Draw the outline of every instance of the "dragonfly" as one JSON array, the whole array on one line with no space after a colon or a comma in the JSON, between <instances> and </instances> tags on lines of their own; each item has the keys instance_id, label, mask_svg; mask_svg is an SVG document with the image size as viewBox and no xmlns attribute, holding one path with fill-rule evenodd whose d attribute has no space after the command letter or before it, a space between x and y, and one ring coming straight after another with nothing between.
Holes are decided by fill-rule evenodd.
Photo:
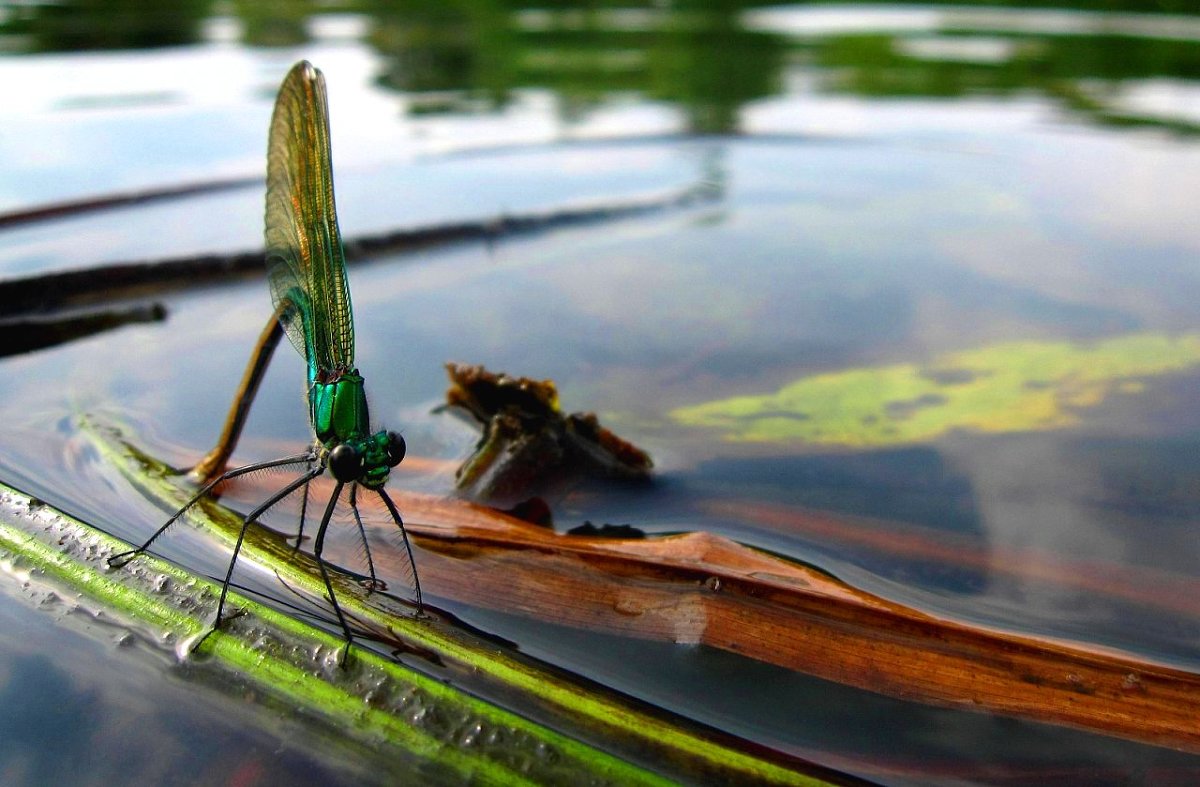
<instances>
[{"instance_id":1,"label":"dragonfly","mask_svg":"<svg viewBox=\"0 0 1200 787\"><path fill-rule=\"evenodd\" d=\"M292 67L282 83L273 112L269 134L265 222L266 264L274 311L257 342L216 446L191 470L204 486L139 547L110 557L109 564L119 568L143 553L187 510L225 481L260 470L303 465L305 471L244 516L225 578L212 631L221 627L228 588L249 526L273 506L300 489L302 493L297 549L302 539L311 481L328 472L336 484L319 522L313 546L313 555L344 636L347 652L354 636L338 602L323 555L326 532L345 489L369 569L369 589L379 588L358 504L359 490L377 495L398 527L408 561L418 615L423 605L410 542L399 510L384 488L391 470L404 459L407 444L399 433L383 430L371 432L364 380L355 365L354 325L346 267L334 200L326 86L322 72L304 60ZM308 450L294 455L225 470L263 375L283 333L307 361L307 398L314 439Z\"/></svg>"}]
</instances>

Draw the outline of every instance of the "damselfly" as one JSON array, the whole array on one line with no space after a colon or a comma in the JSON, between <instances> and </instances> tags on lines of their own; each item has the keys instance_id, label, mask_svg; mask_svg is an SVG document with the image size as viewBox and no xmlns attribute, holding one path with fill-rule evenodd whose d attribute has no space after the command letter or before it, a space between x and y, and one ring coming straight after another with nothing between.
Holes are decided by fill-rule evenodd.
<instances>
[{"instance_id":1,"label":"damselfly","mask_svg":"<svg viewBox=\"0 0 1200 787\"><path fill-rule=\"evenodd\" d=\"M323 74L306 61L296 64L284 79L275 104L269 137L265 229L267 269L275 310L255 348L217 446L192 472L208 482L140 547L109 558L112 565L120 566L142 553L190 507L224 481L259 470L304 464L305 472L245 515L224 580L214 627L219 629L232 573L249 526L275 504L302 489L301 538L310 482L328 471L336 483L317 530L312 552L348 646L352 639L351 629L338 603L323 554L326 531L344 490L364 545L372 588L379 586L358 507L359 488L378 495L401 532L406 557L411 566L417 609L422 602L410 544L398 509L384 488L391 469L404 459L405 440L393 431L370 431L364 380L355 366L354 327L346 268L334 201L326 89ZM309 450L295 455L223 471L274 349L284 332L307 361L309 412L315 440Z\"/></svg>"}]
</instances>

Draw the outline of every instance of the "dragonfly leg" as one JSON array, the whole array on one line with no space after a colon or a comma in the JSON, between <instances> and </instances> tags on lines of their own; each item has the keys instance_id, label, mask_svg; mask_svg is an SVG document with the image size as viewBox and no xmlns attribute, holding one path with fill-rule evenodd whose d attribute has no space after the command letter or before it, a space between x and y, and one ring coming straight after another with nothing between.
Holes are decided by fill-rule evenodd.
<instances>
[{"instance_id":1,"label":"dragonfly leg","mask_svg":"<svg viewBox=\"0 0 1200 787\"><path fill-rule=\"evenodd\" d=\"M223 482L255 471L304 462L312 462L315 456L311 451L304 454L263 462L255 463L227 471L207 483L178 510L139 547L109 557L107 563L113 567L121 567L145 551L173 524L181 517L184 512L218 485Z\"/></svg>"},{"instance_id":2,"label":"dragonfly leg","mask_svg":"<svg viewBox=\"0 0 1200 787\"><path fill-rule=\"evenodd\" d=\"M326 564L322 556L326 531L345 483L338 481L319 525L314 546L314 557L318 565L334 611L342 628L346 642L345 649L340 663L344 663L353 639L350 629L337 601L331 582Z\"/></svg>"},{"instance_id":3,"label":"dragonfly leg","mask_svg":"<svg viewBox=\"0 0 1200 787\"><path fill-rule=\"evenodd\" d=\"M209 481L224 469L235 447L262 379L284 330L278 318L281 312L278 308L272 315L256 343L226 419L221 435L212 450L193 467L191 474L202 481Z\"/></svg>"},{"instance_id":4,"label":"dragonfly leg","mask_svg":"<svg viewBox=\"0 0 1200 787\"><path fill-rule=\"evenodd\" d=\"M410 542L400 514L392 500L382 487L376 490L388 509L393 519L398 526L401 534L412 574L415 594L415 603L418 614L422 611L422 595L418 576Z\"/></svg>"},{"instance_id":5,"label":"dragonfly leg","mask_svg":"<svg viewBox=\"0 0 1200 787\"><path fill-rule=\"evenodd\" d=\"M310 487L306 484L303 488L299 518L299 523L294 550L298 551L303 540L303 533L306 519ZM310 472L312 468L312 463L317 459L314 453L307 463L307 468Z\"/></svg>"},{"instance_id":6,"label":"dragonfly leg","mask_svg":"<svg viewBox=\"0 0 1200 787\"><path fill-rule=\"evenodd\" d=\"M324 466L310 470L284 487L245 516L237 539L222 587L213 628L219 628L223 618L223 610L234 568L250 524L267 510L301 486L306 486L314 478L324 472Z\"/></svg>"},{"instance_id":7,"label":"dragonfly leg","mask_svg":"<svg viewBox=\"0 0 1200 787\"><path fill-rule=\"evenodd\" d=\"M378 580L364 526L357 504L357 484L352 484L349 499L349 503L358 528L364 555L370 579L368 591L386 590L386 585Z\"/></svg>"}]
</instances>

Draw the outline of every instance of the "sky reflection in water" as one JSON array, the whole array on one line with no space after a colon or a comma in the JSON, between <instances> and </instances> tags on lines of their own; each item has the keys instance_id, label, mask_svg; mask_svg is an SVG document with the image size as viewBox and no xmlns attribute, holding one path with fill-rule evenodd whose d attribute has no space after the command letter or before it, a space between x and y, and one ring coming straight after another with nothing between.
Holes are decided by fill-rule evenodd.
<instances>
[{"instance_id":1,"label":"sky reflection in water","mask_svg":"<svg viewBox=\"0 0 1200 787\"><path fill-rule=\"evenodd\" d=\"M707 183L720 199L643 218L375 258L352 271L360 356L378 422L404 428L411 451L452 461L466 455L475 437L432 411L445 385L441 363L452 359L558 381L569 410L593 409L657 457L663 483L648 493L591 492L555 501L559 524L630 522L650 531L706 528L810 561L868 589L959 619L1107 644L1200 669L1200 594L1200 548L1194 527L1200 469L1195 360L1185 351L1149 371L1105 351L1137 336L1168 345L1190 342L1200 328L1195 184L1200 181L1200 23L1197 19L986 10L790 8L674 17L651 11L584 16L546 12L472 16L338 15L291 26L199 15L179 46L138 52L51 51L0 56L10 98L0 110L0 212L86 196L260 173L272 93L288 64L309 57L328 75L340 215L345 236L669 193ZM246 280L164 296L168 321L136 325L2 362L8 380L0 442L7 474L130 539L141 538L161 516L78 456L64 418L79 408L121 413L144 430L148 444L182 463L208 447L269 303L265 282ZM125 261L254 250L261 243L261 187L250 187L5 229L0 236L0 274L6 277ZM905 428L951 399L941 388L888 398L880 371L908 366L911 380L950 357L1011 356L1013 345L1063 348L1106 381L1100 394L1060 359L1051 368L1053 418L957 422L905 438ZM773 397L786 386L863 378L837 396L877 396L872 423L837 425L845 439L813 440L807 428L756 432L672 415L750 398L771 403L769 417L798 423L815 413ZM249 426L244 458L266 458L306 440L299 359L280 353ZM1096 592L1097 575L1134 585L1185 588L1174 607ZM797 516L809 509L844 517L844 538L771 524L767 510ZM786 749L831 743L781 724L753 733ZM524 625L467 611L536 652L555 653ZM9 17L9 48L61 50L54 37L23 33ZM613 674L612 683L670 705L672 689ZM981 730L972 742L934 747L951 761L1002 732ZM560 658L586 665L588 649L561 633ZM400 478L413 487L448 493L450 477ZM1009 388L1035 393L1047 380L1024 369ZM909 551L882 549L873 533L904 535ZM897 440L861 440L891 417ZM246 45L289 34L302 36L281 49ZM982 398L1000 372L977 371ZM455 31L431 44L411 31ZM695 680L714 665L693 653ZM1047 757L1029 744L1014 759Z\"/></svg>"}]
</instances>

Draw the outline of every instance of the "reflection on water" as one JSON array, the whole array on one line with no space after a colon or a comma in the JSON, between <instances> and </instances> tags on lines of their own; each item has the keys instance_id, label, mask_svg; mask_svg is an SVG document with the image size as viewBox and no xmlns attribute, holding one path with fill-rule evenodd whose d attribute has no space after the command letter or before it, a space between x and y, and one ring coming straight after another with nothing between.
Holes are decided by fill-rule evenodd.
<instances>
[{"instance_id":1,"label":"reflection on water","mask_svg":"<svg viewBox=\"0 0 1200 787\"><path fill-rule=\"evenodd\" d=\"M283 720L270 709L244 702L241 695L233 702L216 702L193 682L179 679L188 669L169 666L155 646L140 640L155 634L128 630L70 598L60 598L35 578L29 583L8 582L0 591L0 622L6 632L19 631L19 637L6 637L1 650L0 695L7 710L0 719L0 778L6 784L56 784L101 785L127 782L132 778L158 784L246 784L279 783L376 784L373 774L388 763L368 763L361 748L346 753L344 740ZM156 675L173 675L176 679L158 682Z\"/></svg>"},{"instance_id":2,"label":"reflection on water","mask_svg":"<svg viewBox=\"0 0 1200 787\"><path fill-rule=\"evenodd\" d=\"M816 564L858 585L930 611L997 627L1085 640L1200 669L1200 460L1195 336L1200 332L1200 242L1193 203L1200 176L1200 18L1143 14L1137 0L1061 3L1054 7L761 6L743 2L590 4L366 1L354 3L193 3L153 12L134 3L32 3L0 9L0 70L15 96L0 112L0 209L11 211L100 194L244 178L251 185L10 226L0 233L0 272L9 277L123 262L256 252L261 243L261 166L271 99L282 72L304 56L328 73L341 226L347 238L446 225L500 226L503 217L659 198L704 186L713 199L522 235L368 254L352 271L360 361L380 421L403 425L411 451L430 467L454 466L478 437L431 410L443 395L448 359L558 381L565 408L591 410L655 455L658 483L635 491L583 486L553 501L558 527L628 523L648 533L704 528ZM136 542L163 517L82 449L70 416L81 409L117 413L149 451L182 466L208 448L269 305L265 281L227 280L163 294L166 322L137 321L0 361L7 383L0 413L1 475ZM1082 774L1101 764L1120 782L1132 765L1185 761L1143 746L1105 756L1106 741L930 711L794 679L782 714L772 675L724 654L606 642L464 607L453 612L552 660L760 743L892 782L981 781L1041 773L1067 745ZM267 375L241 451L246 460L277 456L307 441L300 360L285 352ZM163 547L189 567L219 572L224 562L184 536ZM397 484L450 495L451 473L404 469ZM136 287L113 299L112 315L156 315ZM695 685L737 686L706 701ZM628 670L610 664L625 644Z\"/></svg>"},{"instance_id":3,"label":"reflection on water","mask_svg":"<svg viewBox=\"0 0 1200 787\"><path fill-rule=\"evenodd\" d=\"M145 0L73 0L69 2L7 4L0 11L0 32L17 38L17 47L29 51L65 51L139 49L190 44L199 41L202 21L212 12L210 0L182 0L166 4Z\"/></svg>"},{"instance_id":4,"label":"reflection on water","mask_svg":"<svg viewBox=\"0 0 1200 787\"><path fill-rule=\"evenodd\" d=\"M1031 432L1062 428L1078 423L1078 410L1098 405L1115 393L1138 394L1148 378L1183 371L1200 362L1200 338L1190 335L1175 337L1142 334L1116 337L1089 347L1062 343L1009 343L936 357L926 366L908 364L825 373L795 381L774 392L715 401L674 410L669 415L683 424L716 428L726 440L862 447L929 441L958 428L994 433Z\"/></svg>"},{"instance_id":5,"label":"reflection on water","mask_svg":"<svg viewBox=\"0 0 1200 787\"><path fill-rule=\"evenodd\" d=\"M628 93L679 108L684 131L723 134L743 129L741 112L755 101L776 94L797 62L815 77L812 89L831 95L946 99L971 95L1045 96L1067 111L1095 123L1118 126L1157 126L1181 133L1196 133L1200 117L1178 117L1178 101L1164 103L1136 89L1158 80L1195 80L1200 73L1200 23L1192 18L1128 14L1119 11L1182 11L1186 8L1141 2L1056 2L1060 10L1017 11L1025 2L993 3L981 10L925 5L919 9L804 6L759 9L764 4L739 0L715 2L631 3L619 8L542 3L535 10L496 0L437 0L371 1L342 4L334 16L317 3L236 3L220 6L201 0L168 4L131 0L108 2L23 3L0 11L0 47L13 51L40 52L131 49L226 41L254 47L295 47L323 38L356 37L376 54L376 85L413 97L405 110L414 115L495 112L510 104L522 89L551 89L561 119L569 123Z\"/></svg>"}]
</instances>

